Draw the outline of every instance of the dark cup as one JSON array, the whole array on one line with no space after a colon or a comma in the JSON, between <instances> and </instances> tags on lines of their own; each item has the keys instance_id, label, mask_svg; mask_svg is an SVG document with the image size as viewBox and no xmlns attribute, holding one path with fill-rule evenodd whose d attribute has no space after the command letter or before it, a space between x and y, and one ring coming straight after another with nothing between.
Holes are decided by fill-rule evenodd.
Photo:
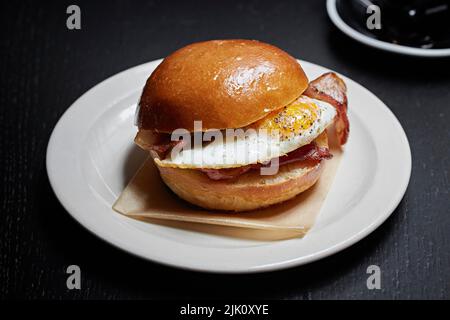
<instances>
[{"instance_id":1,"label":"dark cup","mask_svg":"<svg viewBox=\"0 0 450 320\"><path fill-rule=\"evenodd\" d=\"M409 46L423 48L450 48L450 0L337 0L337 6L338 12L346 23L361 32L367 35L383 41ZM380 14L381 28L368 28L367 21L372 11L367 8L372 5L379 6Z\"/></svg>"}]
</instances>

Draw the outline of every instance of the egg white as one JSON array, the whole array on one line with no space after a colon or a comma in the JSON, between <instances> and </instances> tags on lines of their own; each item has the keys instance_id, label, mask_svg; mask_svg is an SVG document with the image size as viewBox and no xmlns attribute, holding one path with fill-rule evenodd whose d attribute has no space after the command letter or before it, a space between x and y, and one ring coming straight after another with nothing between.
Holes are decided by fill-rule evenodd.
<instances>
[{"instance_id":1,"label":"egg white","mask_svg":"<svg viewBox=\"0 0 450 320\"><path fill-rule=\"evenodd\" d=\"M334 107L325 102L304 96L299 98L303 103L314 104L317 106L317 116L309 127L300 134L293 134L288 137L284 137L280 138L280 134L276 132L270 132L266 130L260 130L249 127L241 129L237 136L227 137L225 131L211 131L207 134L217 138L205 145L199 143L181 151L174 149L170 155L164 159L154 159L161 167L170 167L198 169L201 168L216 169L238 167L251 164L261 163L265 163L276 157L282 156L300 147L310 143L315 139L331 124L336 115L336 111ZM222 133L222 139L218 135Z\"/></svg>"}]
</instances>

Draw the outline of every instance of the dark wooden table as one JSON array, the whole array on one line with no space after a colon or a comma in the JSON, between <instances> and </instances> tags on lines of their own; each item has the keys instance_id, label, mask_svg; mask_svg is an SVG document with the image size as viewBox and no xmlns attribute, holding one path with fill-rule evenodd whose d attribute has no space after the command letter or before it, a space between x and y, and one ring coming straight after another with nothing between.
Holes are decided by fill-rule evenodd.
<instances>
[{"instance_id":1,"label":"dark wooden table","mask_svg":"<svg viewBox=\"0 0 450 320\"><path fill-rule=\"evenodd\" d=\"M365 47L347 38L334 28L326 14L324 1L182 1L111 1L10 1L1 9L0 98L0 168L1 172L0 253L0 297L36 299L67 299L194 298L235 297L297 299L387 299L450 298L450 244L449 179L450 157L450 59L427 60L393 55ZM105 78L133 66L165 56L174 50L191 42L214 38L245 38L258 39L277 45L295 56L336 70L352 78L372 91L388 105L402 123L411 144L413 159L412 177L405 197L391 217L371 235L345 251L312 264L283 271L252 275L216 275L183 271L148 262L121 251L100 240L75 222L57 201L49 184L45 167L45 152L51 131L60 116L81 94ZM66 7L74 2L81 7L82 30L70 31L66 28ZM66 288L66 267L71 264L80 265L82 272L82 289L70 291ZM381 267L382 290L366 289L366 269L371 263Z\"/></svg>"}]
</instances>

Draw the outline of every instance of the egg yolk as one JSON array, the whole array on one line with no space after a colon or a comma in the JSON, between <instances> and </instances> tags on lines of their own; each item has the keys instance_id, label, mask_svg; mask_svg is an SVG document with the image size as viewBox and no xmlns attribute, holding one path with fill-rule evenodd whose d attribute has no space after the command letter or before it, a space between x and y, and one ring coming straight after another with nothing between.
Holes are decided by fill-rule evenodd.
<instances>
[{"instance_id":1,"label":"egg yolk","mask_svg":"<svg viewBox=\"0 0 450 320\"><path fill-rule=\"evenodd\" d=\"M303 101L300 99L285 107L281 111L277 111L258 121L257 126L260 129L266 129L269 133L277 130L279 133L282 140L287 139L295 135L300 135L311 127L319 116L319 108L315 103Z\"/></svg>"}]
</instances>

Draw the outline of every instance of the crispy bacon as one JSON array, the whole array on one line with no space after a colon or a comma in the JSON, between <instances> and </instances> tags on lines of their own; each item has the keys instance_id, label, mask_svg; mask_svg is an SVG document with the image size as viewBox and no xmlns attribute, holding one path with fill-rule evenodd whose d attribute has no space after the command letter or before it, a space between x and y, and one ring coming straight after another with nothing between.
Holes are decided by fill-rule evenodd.
<instances>
[{"instance_id":1,"label":"crispy bacon","mask_svg":"<svg viewBox=\"0 0 450 320\"><path fill-rule=\"evenodd\" d=\"M336 108L337 114L335 124L335 131L340 145L344 145L347 141L349 133L349 123L347 115L347 103L346 86L343 80L334 73L330 72L322 75L309 83L309 86L303 94L311 98L321 100L331 104Z\"/></svg>"},{"instance_id":2,"label":"crispy bacon","mask_svg":"<svg viewBox=\"0 0 450 320\"><path fill-rule=\"evenodd\" d=\"M324 159L330 159L332 156L328 148L318 146L314 141L293 151L279 158L279 166L299 161L314 161L318 162ZM220 169L198 169L207 175L210 179L215 180L226 180L235 178L251 170L259 169L265 164L250 164L252 165L241 166L243 167Z\"/></svg>"},{"instance_id":3,"label":"crispy bacon","mask_svg":"<svg viewBox=\"0 0 450 320\"><path fill-rule=\"evenodd\" d=\"M289 164L293 162L309 160L316 161L320 161L323 159L328 159L332 158L332 154L330 153L328 148L319 146L314 142L310 143L292 151L286 155L279 158L279 165Z\"/></svg>"},{"instance_id":4,"label":"crispy bacon","mask_svg":"<svg viewBox=\"0 0 450 320\"><path fill-rule=\"evenodd\" d=\"M244 166L235 168L215 169L198 169L207 175L210 179L215 180L226 180L235 178L245 173L253 168L252 165L248 165Z\"/></svg>"},{"instance_id":5,"label":"crispy bacon","mask_svg":"<svg viewBox=\"0 0 450 320\"><path fill-rule=\"evenodd\" d=\"M145 150L152 151L156 153L160 159L164 159L171 151L175 146L185 141L181 140L172 141L170 134L163 133L159 133L148 130L140 130L137 134L135 138L135 143Z\"/></svg>"},{"instance_id":6,"label":"crispy bacon","mask_svg":"<svg viewBox=\"0 0 450 320\"><path fill-rule=\"evenodd\" d=\"M177 141L170 141L162 143L152 145L148 147L149 150L154 151L158 154L159 158L162 159L166 158L166 157L174 147L180 143L183 143L182 139Z\"/></svg>"}]
</instances>

